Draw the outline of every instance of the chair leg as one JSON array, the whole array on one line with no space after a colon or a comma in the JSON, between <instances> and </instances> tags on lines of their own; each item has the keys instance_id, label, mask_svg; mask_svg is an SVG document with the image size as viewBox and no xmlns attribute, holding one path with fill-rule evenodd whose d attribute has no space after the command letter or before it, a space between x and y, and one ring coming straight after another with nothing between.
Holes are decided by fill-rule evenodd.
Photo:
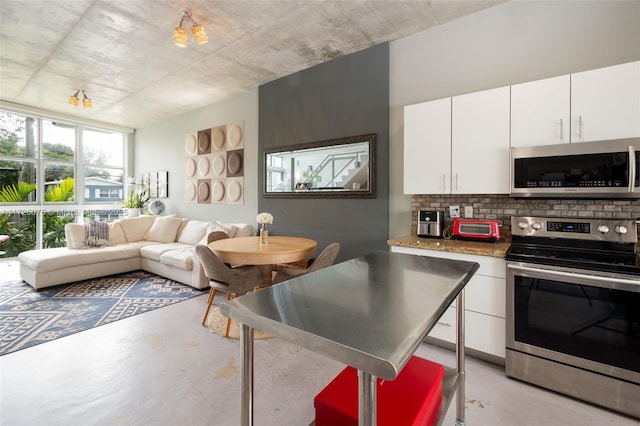
<instances>
[{"instance_id":1,"label":"chair leg","mask_svg":"<svg viewBox=\"0 0 640 426\"><path fill-rule=\"evenodd\" d=\"M226 330L225 337L227 337L229 336L231 321L230 317L229 319L228 317ZM232 293L227 293L227 300L231 300L235 295L230 294Z\"/></svg>"},{"instance_id":2,"label":"chair leg","mask_svg":"<svg viewBox=\"0 0 640 426\"><path fill-rule=\"evenodd\" d=\"M204 326L210 310L215 294L216 290L215 288L211 288L209 293L206 311L202 321L202 325Z\"/></svg>"}]
</instances>

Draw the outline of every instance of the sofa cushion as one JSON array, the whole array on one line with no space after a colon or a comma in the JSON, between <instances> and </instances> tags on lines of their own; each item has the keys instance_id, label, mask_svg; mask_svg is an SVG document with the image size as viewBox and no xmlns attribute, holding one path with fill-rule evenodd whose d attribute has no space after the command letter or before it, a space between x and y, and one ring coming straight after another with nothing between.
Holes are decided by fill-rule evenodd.
<instances>
[{"instance_id":1,"label":"sofa cushion","mask_svg":"<svg viewBox=\"0 0 640 426\"><path fill-rule=\"evenodd\" d=\"M178 229L182 221L180 218L168 216L158 216L155 220L145 235L144 239L148 241L153 241L167 243L175 242Z\"/></svg>"},{"instance_id":2,"label":"sofa cushion","mask_svg":"<svg viewBox=\"0 0 640 426\"><path fill-rule=\"evenodd\" d=\"M119 222L115 221L111 222L107 222L109 226L109 245L113 245L117 244L126 243L126 238L123 230Z\"/></svg>"},{"instance_id":3,"label":"sofa cushion","mask_svg":"<svg viewBox=\"0 0 640 426\"><path fill-rule=\"evenodd\" d=\"M184 225L178 235L177 240L178 242L193 245L195 246L202 238L206 236L209 223L204 221L196 220L188 220Z\"/></svg>"},{"instance_id":4,"label":"sofa cushion","mask_svg":"<svg viewBox=\"0 0 640 426\"><path fill-rule=\"evenodd\" d=\"M85 233L85 227L83 224L71 223L67 223L65 226L65 235L67 247L71 249L80 249L84 245Z\"/></svg>"},{"instance_id":5,"label":"sofa cushion","mask_svg":"<svg viewBox=\"0 0 640 426\"><path fill-rule=\"evenodd\" d=\"M159 261L162 254L166 252L171 250L182 249L186 249L193 248L193 246L186 244L174 242L175 243L153 244L147 245L140 248L140 256L152 260Z\"/></svg>"},{"instance_id":6,"label":"sofa cushion","mask_svg":"<svg viewBox=\"0 0 640 426\"><path fill-rule=\"evenodd\" d=\"M232 223L234 224L229 224L234 226L238 229L237 230L234 236L234 237L238 238L239 237L244 237L253 236L254 234L254 229L252 225L250 224L236 223Z\"/></svg>"},{"instance_id":7,"label":"sofa cushion","mask_svg":"<svg viewBox=\"0 0 640 426\"><path fill-rule=\"evenodd\" d=\"M193 260L194 246L187 248L182 248L171 250L166 251L160 255L160 262L165 265L174 267L186 270L192 270L193 266Z\"/></svg>"},{"instance_id":8,"label":"sofa cushion","mask_svg":"<svg viewBox=\"0 0 640 426\"><path fill-rule=\"evenodd\" d=\"M232 224L224 223L217 221L216 222L212 222L208 230L207 234L211 232L217 231L221 231L226 233L230 238L232 238L236 235L238 228Z\"/></svg>"},{"instance_id":9,"label":"sofa cushion","mask_svg":"<svg viewBox=\"0 0 640 426\"><path fill-rule=\"evenodd\" d=\"M77 249L70 249L66 247L51 248L40 250L31 250L20 253L18 259L21 265L28 267L40 273L58 270L65 268L95 263L105 262L138 257L139 253L140 245L135 243L130 244L123 244L116 246L109 246L101 248Z\"/></svg>"},{"instance_id":10,"label":"sofa cushion","mask_svg":"<svg viewBox=\"0 0 640 426\"><path fill-rule=\"evenodd\" d=\"M157 216L141 216L137 217L129 218L124 218L120 220L120 224L124 232L127 242L131 242L143 240L145 235L155 220Z\"/></svg>"}]
</instances>

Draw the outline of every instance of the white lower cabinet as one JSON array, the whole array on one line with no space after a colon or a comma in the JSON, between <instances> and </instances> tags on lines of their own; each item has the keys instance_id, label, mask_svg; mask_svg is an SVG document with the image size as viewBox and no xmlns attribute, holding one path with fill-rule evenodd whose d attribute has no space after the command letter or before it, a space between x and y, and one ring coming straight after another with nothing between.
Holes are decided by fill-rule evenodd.
<instances>
[{"instance_id":1,"label":"white lower cabinet","mask_svg":"<svg viewBox=\"0 0 640 426\"><path fill-rule=\"evenodd\" d=\"M413 248L391 246L391 252L469 261L480 263L480 267L465 288L465 347L504 359L505 355L506 269L505 259L499 258ZM429 336L446 342L455 343L456 335L456 310L454 301L431 331Z\"/></svg>"}]
</instances>

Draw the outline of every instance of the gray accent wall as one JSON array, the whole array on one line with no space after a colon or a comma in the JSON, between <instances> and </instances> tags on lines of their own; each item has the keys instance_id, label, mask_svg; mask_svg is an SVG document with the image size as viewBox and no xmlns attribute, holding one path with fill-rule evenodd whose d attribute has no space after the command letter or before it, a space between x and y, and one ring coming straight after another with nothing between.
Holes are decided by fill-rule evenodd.
<instances>
[{"instance_id":1,"label":"gray accent wall","mask_svg":"<svg viewBox=\"0 0 640 426\"><path fill-rule=\"evenodd\" d=\"M258 211L272 213L275 222L270 227L271 235L287 235L307 237L318 241L318 254L328 243L338 241L342 246L338 261L355 257L376 250L387 250L388 225L389 137L389 45L385 43L311 68L260 86L259 91L259 138L258 145L260 194L258 198ZM376 198L328 197L273 198L264 196L264 149L359 135L369 133L377 134Z\"/></svg>"}]
</instances>

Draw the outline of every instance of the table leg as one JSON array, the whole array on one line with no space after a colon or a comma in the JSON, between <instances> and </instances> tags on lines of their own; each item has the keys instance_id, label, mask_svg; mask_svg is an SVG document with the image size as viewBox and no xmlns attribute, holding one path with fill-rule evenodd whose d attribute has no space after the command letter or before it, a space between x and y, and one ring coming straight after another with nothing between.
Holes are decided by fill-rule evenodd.
<instances>
[{"instance_id":1,"label":"table leg","mask_svg":"<svg viewBox=\"0 0 640 426\"><path fill-rule=\"evenodd\" d=\"M376 426L377 422L377 389L376 385L377 377L358 369L358 393L359 397L358 416L358 426Z\"/></svg>"},{"instance_id":2,"label":"table leg","mask_svg":"<svg viewBox=\"0 0 640 426\"><path fill-rule=\"evenodd\" d=\"M254 329L244 324L240 324L241 356L241 417L241 426L253 426L253 343Z\"/></svg>"},{"instance_id":3,"label":"table leg","mask_svg":"<svg viewBox=\"0 0 640 426\"><path fill-rule=\"evenodd\" d=\"M456 347L457 369L459 376L457 393L456 417L455 426L463 426L465 423L465 337L464 292L464 288L457 297L456 307L457 321L457 342Z\"/></svg>"},{"instance_id":4,"label":"table leg","mask_svg":"<svg viewBox=\"0 0 640 426\"><path fill-rule=\"evenodd\" d=\"M263 276L263 287L267 287L271 285L272 283L272 277L273 265L269 264L265 265L256 265L260 270Z\"/></svg>"}]
</instances>

